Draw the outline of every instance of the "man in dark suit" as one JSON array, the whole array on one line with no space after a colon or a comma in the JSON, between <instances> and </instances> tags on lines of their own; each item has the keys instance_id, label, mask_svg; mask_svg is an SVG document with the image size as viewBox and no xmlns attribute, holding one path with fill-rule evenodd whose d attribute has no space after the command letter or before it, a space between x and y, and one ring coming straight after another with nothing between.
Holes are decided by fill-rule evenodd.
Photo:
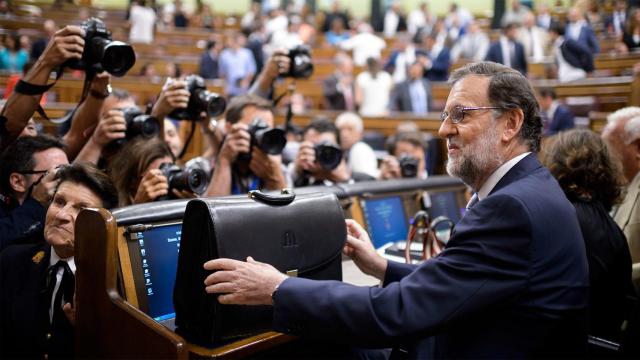
<instances>
[{"instance_id":1,"label":"man in dark suit","mask_svg":"<svg viewBox=\"0 0 640 360\"><path fill-rule=\"evenodd\" d=\"M503 29L503 33L498 41L491 44L490 46L485 60L502 64L517 70L526 76L527 72L527 63L525 53L524 46L516 40L518 26L514 23L509 23Z\"/></svg>"},{"instance_id":2,"label":"man in dark suit","mask_svg":"<svg viewBox=\"0 0 640 360\"><path fill-rule=\"evenodd\" d=\"M567 16L569 23L566 25L565 34L566 39L573 39L587 48L593 54L599 53L600 49L599 43L595 34L589 23L585 20L584 16L578 8L574 7L569 9Z\"/></svg>"},{"instance_id":3,"label":"man in dark suit","mask_svg":"<svg viewBox=\"0 0 640 360\"><path fill-rule=\"evenodd\" d=\"M424 76L430 81L446 81L448 77L451 64L450 50L445 43L441 46L437 46L437 35L431 34L423 39L424 49L418 50L416 52L416 59L423 64L424 72Z\"/></svg>"},{"instance_id":4,"label":"man in dark suit","mask_svg":"<svg viewBox=\"0 0 640 360\"><path fill-rule=\"evenodd\" d=\"M218 68L218 50L217 52L215 41L210 41L207 43L207 47L205 51L201 56L199 67L199 75L205 79L215 79L219 77Z\"/></svg>"},{"instance_id":5,"label":"man in dark suit","mask_svg":"<svg viewBox=\"0 0 640 360\"><path fill-rule=\"evenodd\" d=\"M117 197L115 189L107 175L90 165L82 164L73 164L61 168L56 174L59 183L52 202L47 211L44 232L44 243L40 234L40 242L34 245L14 245L6 248L0 255L0 340L0 358L34 357L55 358L72 358L74 350L74 334L73 323L75 319L73 300L75 272L74 253L74 225L77 214L84 207L102 207L109 208L117 205Z\"/></svg>"},{"instance_id":6,"label":"man in dark suit","mask_svg":"<svg viewBox=\"0 0 640 360\"><path fill-rule=\"evenodd\" d=\"M391 111L398 111L413 112L417 114L425 114L432 109L432 95L431 86L428 80L423 77L423 67L420 62L416 61L409 66L408 75L408 79L396 85L391 94L389 107Z\"/></svg>"},{"instance_id":7,"label":"man in dark suit","mask_svg":"<svg viewBox=\"0 0 640 360\"><path fill-rule=\"evenodd\" d=\"M339 110L355 111L356 109L353 70L353 62L349 56L345 53L338 53L335 57L336 72L328 77L323 82L324 109Z\"/></svg>"},{"instance_id":8,"label":"man in dark suit","mask_svg":"<svg viewBox=\"0 0 640 360\"><path fill-rule=\"evenodd\" d=\"M449 159L446 170L467 183L475 193L463 218L458 222L445 249L440 255L417 266L388 261L377 254L364 230L353 221L347 220L348 237L344 252L365 272L383 281L381 288L358 287L334 281L315 281L299 278L290 278L266 264L256 262L250 257L244 262L227 259L211 260L204 265L206 270L217 270L205 279L206 292L218 294L221 303L274 305L273 328L278 331L373 347L393 347L412 358L518 358L586 356L586 303L588 295L588 268L583 240L573 208L552 176L537 160L535 153L539 149L541 125L533 90L527 79L519 73L502 65L487 62L469 64L457 70L451 77L452 88L442 118L439 135L447 139Z\"/></svg>"},{"instance_id":9,"label":"man in dark suit","mask_svg":"<svg viewBox=\"0 0 640 360\"><path fill-rule=\"evenodd\" d=\"M538 99L541 109L541 116L543 124L543 136L550 136L562 131L570 129L574 127L574 115L568 107L562 104L557 101L555 91L551 88L544 88L539 90L539 95Z\"/></svg>"}]
</instances>

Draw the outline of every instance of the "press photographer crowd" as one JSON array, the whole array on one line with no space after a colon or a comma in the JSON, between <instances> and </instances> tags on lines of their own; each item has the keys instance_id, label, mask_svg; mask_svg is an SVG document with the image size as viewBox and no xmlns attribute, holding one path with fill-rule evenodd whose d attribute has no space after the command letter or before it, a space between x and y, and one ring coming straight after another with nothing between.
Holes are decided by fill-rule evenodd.
<instances>
[{"instance_id":1,"label":"press photographer crowd","mask_svg":"<svg viewBox=\"0 0 640 360\"><path fill-rule=\"evenodd\" d=\"M625 1L575 1L560 3L561 16L545 2L512 1L497 21L498 33L489 34L487 24L454 2L443 16L437 16L422 2L406 16L400 1L391 2L376 22L350 16L336 0L322 15L295 1L256 1L240 20L240 30L227 30L208 4L198 0L195 12L187 14L179 0L157 8L155 2L132 1L127 11L128 40L105 19L87 16L60 28L43 12L44 39L6 31L1 23L13 19L11 2L0 0L0 34L5 40L0 52L0 68L7 79L0 119L0 358L74 356L75 220L84 208L120 209L128 206L177 199L204 199L286 189L451 175L466 183L468 204L448 243L433 251L422 265L409 269L378 257L364 228L348 219L344 255L353 259L360 271L381 280L381 288L365 294L329 283L291 278L251 258L244 262L207 261L206 292L218 294L221 304L274 305L274 330L323 338L353 337L355 345L379 342L393 352L355 352L356 357L396 356L398 350L411 357L477 357L586 356L587 335L623 345L625 357L639 350L625 341L638 332L640 273L640 108L635 97L607 108L602 126L589 128L589 112L580 114L581 106L606 103L590 92L560 100L554 88L567 81L597 80L599 43L604 38L616 39L610 50L629 57L640 44L640 9ZM178 54L162 72L142 49L152 49L159 30L169 32L191 26L210 30L196 69L184 69ZM57 100L51 95L60 82L82 79L82 94L62 118L50 118ZM153 98L115 86L117 78L162 86ZM546 72L554 75L546 87L532 86L531 67L550 57ZM365 125L370 117L390 122L386 135ZM619 74L630 84L640 66L630 64ZM572 333L563 344L541 335L547 333ZM348 297L357 298L364 310L340 305ZM486 313L496 311L495 322L485 334ZM331 54L330 70L315 54L326 51ZM427 133L423 121L434 116L440 121ZM299 89L308 81L320 100ZM449 292L459 298L444 307ZM479 341L462 341L473 332ZM304 294L318 295L306 305ZM444 87L449 98L435 94ZM530 326L526 332L512 322ZM327 331L307 331L306 325ZM584 345L576 329L584 330ZM402 312L402 306L421 309ZM549 239L566 241L561 247Z\"/></svg>"}]
</instances>

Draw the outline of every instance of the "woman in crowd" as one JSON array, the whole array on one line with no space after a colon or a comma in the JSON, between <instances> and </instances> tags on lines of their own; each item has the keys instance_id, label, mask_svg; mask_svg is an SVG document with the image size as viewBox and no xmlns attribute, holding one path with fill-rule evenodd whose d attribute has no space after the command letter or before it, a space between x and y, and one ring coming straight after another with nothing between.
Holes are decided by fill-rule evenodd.
<instances>
[{"instance_id":1,"label":"woman in crowd","mask_svg":"<svg viewBox=\"0 0 640 360\"><path fill-rule=\"evenodd\" d=\"M174 163L175 159L173 154L167 144L159 138L146 139L140 138L126 143L112 161L109 167L109 174L118 192L120 206L150 202L167 195L169 191L169 184L159 167L164 163ZM194 195L173 189L172 194L176 197L189 197Z\"/></svg>"},{"instance_id":2,"label":"woman in crowd","mask_svg":"<svg viewBox=\"0 0 640 360\"><path fill-rule=\"evenodd\" d=\"M4 70L13 73L21 73L25 64L26 64L29 59L29 55L27 51L21 48L20 39L17 34L11 34L6 37L5 46L0 52L0 70Z\"/></svg>"},{"instance_id":3,"label":"woman in crowd","mask_svg":"<svg viewBox=\"0 0 640 360\"><path fill-rule=\"evenodd\" d=\"M558 181L564 192L575 208L585 242L589 266L590 279L589 334L599 337L618 342L623 318L624 303L626 296L633 293L631 282L631 261L629 249L624 234L609 215L612 206L620 199L623 183L623 177L620 163L612 155L600 136L589 130L570 130L551 137L543 144L542 162Z\"/></svg>"}]
</instances>

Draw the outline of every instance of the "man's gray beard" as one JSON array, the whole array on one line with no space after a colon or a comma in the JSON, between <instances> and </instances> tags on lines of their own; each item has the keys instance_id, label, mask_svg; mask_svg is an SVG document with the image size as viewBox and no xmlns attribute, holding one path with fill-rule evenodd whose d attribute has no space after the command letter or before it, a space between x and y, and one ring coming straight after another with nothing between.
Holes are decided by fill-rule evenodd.
<instances>
[{"instance_id":1,"label":"man's gray beard","mask_svg":"<svg viewBox=\"0 0 640 360\"><path fill-rule=\"evenodd\" d=\"M449 175L457 177L477 191L483 184L478 182L484 181L504 162L497 149L499 141L499 135L497 129L492 126L484 135L473 143L467 146L462 154L464 144L459 144L460 154L455 162L448 158L446 168Z\"/></svg>"}]
</instances>

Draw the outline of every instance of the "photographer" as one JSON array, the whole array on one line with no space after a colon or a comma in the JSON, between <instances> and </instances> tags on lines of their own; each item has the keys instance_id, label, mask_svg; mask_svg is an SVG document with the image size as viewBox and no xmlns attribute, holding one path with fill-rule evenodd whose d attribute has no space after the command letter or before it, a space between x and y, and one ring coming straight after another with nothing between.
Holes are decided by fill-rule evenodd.
<instances>
[{"instance_id":1,"label":"photographer","mask_svg":"<svg viewBox=\"0 0 640 360\"><path fill-rule=\"evenodd\" d=\"M316 118L303 130L303 140L294 163L290 164L293 182L295 187L322 184L340 183L350 180L351 176L350 172L347 167L338 144L339 137L337 128L331 121L325 118Z\"/></svg>"},{"instance_id":2,"label":"photographer","mask_svg":"<svg viewBox=\"0 0 640 360\"><path fill-rule=\"evenodd\" d=\"M243 194L250 190L258 189L277 190L284 188L287 184L282 166L282 155L267 155L252 139L251 129L257 120L268 128L273 128L274 118L271 108L271 103L262 98L252 95L236 96L231 100L227 109L225 128L226 136L219 152L212 180L207 191L207 196L217 196L233 194Z\"/></svg>"},{"instance_id":3,"label":"photographer","mask_svg":"<svg viewBox=\"0 0 640 360\"><path fill-rule=\"evenodd\" d=\"M82 161L91 163L97 165L101 158L107 159L111 154L104 150L109 144L118 139L124 139L126 135L126 121L122 109L136 107L135 101L127 91L118 89L114 89L112 93L105 99L100 110L99 115L100 119L90 138L77 156L76 161Z\"/></svg>"},{"instance_id":4,"label":"photographer","mask_svg":"<svg viewBox=\"0 0 640 360\"><path fill-rule=\"evenodd\" d=\"M418 178L425 179L428 175L426 170L425 151L425 143L421 134L416 132L399 133L389 139L387 143L388 152L391 154L383 160L380 169L380 179L384 180L400 178Z\"/></svg>"},{"instance_id":5,"label":"photographer","mask_svg":"<svg viewBox=\"0 0 640 360\"><path fill-rule=\"evenodd\" d=\"M4 149L15 140L22 131L37 108L43 93L47 91L52 84L49 79L53 71L58 71L63 64L69 60L77 60L81 59L84 47L85 30L76 26L67 26L57 31L40 57L19 83L21 87L16 88L5 105L0 122L0 150ZM109 78L108 74L101 74L96 76L91 85L89 95L86 99L73 114L71 129L64 137L67 152L70 158L74 158L83 146L87 138L86 132L94 126L98 120L97 115L108 89ZM31 96L20 91L35 94Z\"/></svg>"},{"instance_id":6,"label":"photographer","mask_svg":"<svg viewBox=\"0 0 640 360\"><path fill-rule=\"evenodd\" d=\"M45 213L57 183L54 178L57 166L68 164L62 141L47 135L37 135L35 136L22 136L6 149L0 158L0 250L7 246L27 239L43 229Z\"/></svg>"},{"instance_id":7,"label":"photographer","mask_svg":"<svg viewBox=\"0 0 640 360\"><path fill-rule=\"evenodd\" d=\"M262 70L249 90L249 94L256 95L267 99L271 99L273 94L273 83L279 76L283 76L289 73L291 60L288 56L289 51L285 49L278 49L273 52L266 65Z\"/></svg>"},{"instance_id":8,"label":"photographer","mask_svg":"<svg viewBox=\"0 0 640 360\"><path fill-rule=\"evenodd\" d=\"M175 159L169 147L158 136L150 139L140 138L127 142L110 164L108 173L118 192L119 206L151 202L170 195L177 198L184 198L195 197L194 193L188 190L172 188L166 175L161 169L161 165L166 163L173 164Z\"/></svg>"}]
</instances>

